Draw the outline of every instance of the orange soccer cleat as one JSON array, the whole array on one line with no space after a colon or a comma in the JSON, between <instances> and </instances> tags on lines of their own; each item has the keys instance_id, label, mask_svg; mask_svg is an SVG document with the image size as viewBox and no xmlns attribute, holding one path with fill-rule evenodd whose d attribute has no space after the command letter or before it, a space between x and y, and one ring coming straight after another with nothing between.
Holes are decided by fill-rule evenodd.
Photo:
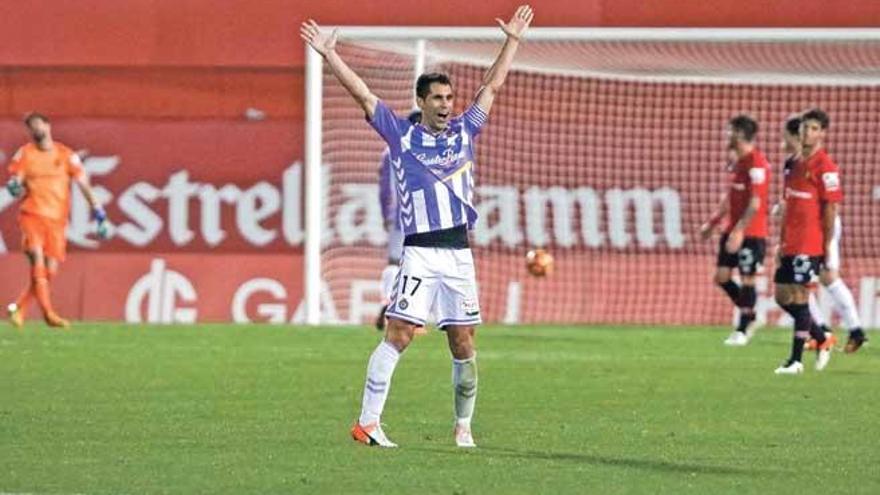
<instances>
[{"instance_id":1,"label":"orange soccer cleat","mask_svg":"<svg viewBox=\"0 0 880 495\"><path fill-rule=\"evenodd\" d=\"M45 321L48 326L53 327L65 329L70 329L70 324L67 320L62 318L58 315L55 312L45 314Z\"/></svg>"},{"instance_id":2,"label":"orange soccer cleat","mask_svg":"<svg viewBox=\"0 0 880 495\"><path fill-rule=\"evenodd\" d=\"M393 443L387 438L378 422L363 426L357 423L351 428L351 434L353 439L358 442L370 446L376 446L390 448L397 447L397 444Z\"/></svg>"}]
</instances>

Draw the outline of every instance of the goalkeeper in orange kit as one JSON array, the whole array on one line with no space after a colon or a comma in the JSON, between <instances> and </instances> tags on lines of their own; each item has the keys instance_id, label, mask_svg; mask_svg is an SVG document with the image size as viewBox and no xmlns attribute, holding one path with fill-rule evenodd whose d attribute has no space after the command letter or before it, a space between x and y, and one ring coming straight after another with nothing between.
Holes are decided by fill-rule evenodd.
<instances>
[{"instance_id":1,"label":"goalkeeper in orange kit","mask_svg":"<svg viewBox=\"0 0 880 495\"><path fill-rule=\"evenodd\" d=\"M67 328L70 324L54 311L50 298L50 282L57 273L59 264L66 257L66 229L70 207L70 195L71 181L75 182L81 189L92 209L92 216L98 223L98 235L104 237L107 231L106 214L96 200L79 156L67 146L52 139L51 126L47 117L38 113L29 113L23 121L33 141L19 148L8 167L10 178L6 186L13 197L20 197L19 222L22 233L22 247L30 264L30 276L28 284L17 300L8 306L10 322L17 327L23 326L26 311L32 299L36 300L42 310L46 322L49 326Z\"/></svg>"}]
</instances>

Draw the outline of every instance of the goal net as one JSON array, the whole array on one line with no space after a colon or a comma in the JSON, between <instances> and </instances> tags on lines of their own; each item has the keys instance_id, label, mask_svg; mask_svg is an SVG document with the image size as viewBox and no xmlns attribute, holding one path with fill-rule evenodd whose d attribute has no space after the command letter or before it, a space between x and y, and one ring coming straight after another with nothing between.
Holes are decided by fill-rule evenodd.
<instances>
[{"instance_id":1,"label":"goal net","mask_svg":"<svg viewBox=\"0 0 880 495\"><path fill-rule=\"evenodd\" d=\"M818 105L832 117L826 146L841 167L846 197L843 208L843 273L869 322L880 313L880 222L880 169L877 165L880 104L880 37L874 31L678 30L601 30L588 36L578 30L534 30L519 50L516 61L477 144L476 205L481 217L471 235L484 321L514 323L615 323L702 324L731 322L732 307L712 282L718 240L702 242L695 232L717 204L727 185L724 126L733 115L747 113L759 121L758 146L773 163L772 202L780 199L782 152L780 148L782 124L791 113ZM379 309L379 274L386 263L385 236L378 200L378 167L384 143L365 121L359 108L325 66L322 74L320 270L323 321L368 323ZM381 98L403 117L413 106L413 82L419 71L442 71L452 76L459 111L469 104L502 41L494 30L445 31L428 30L342 28L338 52ZM759 282L758 317L772 320L781 316L772 299L773 256L768 255ZM534 278L525 270L525 252L541 246L555 256L555 272L547 278ZM774 245L778 230L774 223L769 244Z\"/></svg>"}]
</instances>

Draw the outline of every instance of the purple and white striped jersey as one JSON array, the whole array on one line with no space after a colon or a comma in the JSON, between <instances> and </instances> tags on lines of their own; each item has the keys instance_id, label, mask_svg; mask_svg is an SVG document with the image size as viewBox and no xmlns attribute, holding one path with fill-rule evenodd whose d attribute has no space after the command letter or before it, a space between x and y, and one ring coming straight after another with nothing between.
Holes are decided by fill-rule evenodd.
<instances>
[{"instance_id":1,"label":"purple and white striped jersey","mask_svg":"<svg viewBox=\"0 0 880 495\"><path fill-rule=\"evenodd\" d=\"M447 229L465 224L472 229L477 219L477 213L473 205L474 177L474 142L486 120L486 113L476 105L472 105L462 114L450 120L446 130L438 134L433 134L420 124L412 124L409 120L400 118L383 102L379 101L370 124L381 135L388 145L389 156L398 199L398 223L404 235Z\"/></svg>"}]
</instances>

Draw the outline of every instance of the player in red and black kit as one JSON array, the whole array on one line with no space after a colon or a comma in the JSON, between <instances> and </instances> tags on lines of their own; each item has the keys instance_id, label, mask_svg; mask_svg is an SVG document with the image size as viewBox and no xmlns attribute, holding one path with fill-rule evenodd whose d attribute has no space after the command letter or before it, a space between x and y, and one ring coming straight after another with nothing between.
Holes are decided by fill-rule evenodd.
<instances>
[{"instance_id":1,"label":"player in red and black kit","mask_svg":"<svg viewBox=\"0 0 880 495\"><path fill-rule=\"evenodd\" d=\"M766 249L766 238L768 234L768 187L770 179L770 165L764 155L755 147L755 139L758 129L758 123L747 115L738 115L728 122L729 150L736 158L728 167L730 178L729 191L712 218L701 226L700 233L704 239L710 236L716 225L727 220L719 243L715 283L722 288L740 312L739 325L724 342L727 346L742 346L748 343L755 325L755 307L757 300L755 285L755 275L762 265ZM733 268L739 269L741 286L730 278Z\"/></svg>"},{"instance_id":2,"label":"player in red and black kit","mask_svg":"<svg viewBox=\"0 0 880 495\"><path fill-rule=\"evenodd\" d=\"M834 337L828 337L813 323L808 307L809 287L825 262L825 256L830 252L829 245L833 240L834 225L838 210L838 206L843 197L839 169L824 149L823 142L829 123L828 115L820 109L811 109L801 116L800 132L802 151L800 159L789 163L785 170L783 200L784 205L780 236L780 257L775 276L777 303L794 318L794 335L791 355L785 363L775 370L775 374L798 374L803 372L802 355L806 340L812 336L817 342L818 354L815 366L818 371L824 369L830 360Z\"/></svg>"}]
</instances>

